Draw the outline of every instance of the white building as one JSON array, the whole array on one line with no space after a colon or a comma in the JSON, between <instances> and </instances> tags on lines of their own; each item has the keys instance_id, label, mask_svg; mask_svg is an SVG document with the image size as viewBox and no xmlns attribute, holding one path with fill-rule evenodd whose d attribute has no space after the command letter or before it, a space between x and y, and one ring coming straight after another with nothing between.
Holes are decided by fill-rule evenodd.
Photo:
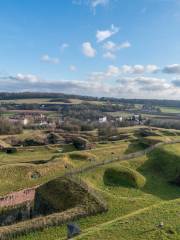
<instances>
[{"instance_id":1,"label":"white building","mask_svg":"<svg viewBox=\"0 0 180 240\"><path fill-rule=\"evenodd\" d=\"M107 122L107 117L105 116L101 118L99 118L99 123L103 123Z\"/></svg>"}]
</instances>

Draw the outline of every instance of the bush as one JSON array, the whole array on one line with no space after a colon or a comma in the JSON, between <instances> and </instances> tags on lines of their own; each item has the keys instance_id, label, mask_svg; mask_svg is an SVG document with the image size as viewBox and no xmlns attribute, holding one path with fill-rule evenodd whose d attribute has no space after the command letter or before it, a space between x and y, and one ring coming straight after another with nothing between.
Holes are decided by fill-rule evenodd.
<instances>
[{"instance_id":1,"label":"bush","mask_svg":"<svg viewBox=\"0 0 180 240\"><path fill-rule=\"evenodd\" d=\"M4 148L3 151L4 152L8 154L12 154L17 152L17 149L13 147L7 147L9 148Z\"/></svg>"},{"instance_id":2,"label":"bush","mask_svg":"<svg viewBox=\"0 0 180 240\"><path fill-rule=\"evenodd\" d=\"M143 188L146 182L146 180L144 176L143 176L138 172L130 168L122 166L118 167L120 168L114 168L110 167L105 170L104 175L104 180L105 184L110 185L120 185L128 187Z\"/></svg>"},{"instance_id":3,"label":"bush","mask_svg":"<svg viewBox=\"0 0 180 240\"><path fill-rule=\"evenodd\" d=\"M8 119L1 117L0 118L0 134L4 135L7 134L18 134L22 132L22 125L19 123L13 123L8 120Z\"/></svg>"},{"instance_id":4,"label":"bush","mask_svg":"<svg viewBox=\"0 0 180 240\"><path fill-rule=\"evenodd\" d=\"M84 138L80 137L76 137L73 139L73 143L75 147L79 150L87 150L92 148L92 146L88 140Z\"/></svg>"}]
</instances>

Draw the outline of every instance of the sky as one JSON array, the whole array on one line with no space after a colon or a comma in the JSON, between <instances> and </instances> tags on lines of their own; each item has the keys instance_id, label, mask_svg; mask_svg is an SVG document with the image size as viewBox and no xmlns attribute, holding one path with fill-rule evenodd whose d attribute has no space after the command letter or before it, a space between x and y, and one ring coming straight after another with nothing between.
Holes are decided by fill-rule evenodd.
<instances>
[{"instance_id":1,"label":"sky","mask_svg":"<svg viewBox=\"0 0 180 240\"><path fill-rule=\"evenodd\" d=\"M180 99L180 0L37 0L0 0L0 92L6 91L13 92L28 91L59 92L102 97L100 96L126 98Z\"/></svg>"}]
</instances>

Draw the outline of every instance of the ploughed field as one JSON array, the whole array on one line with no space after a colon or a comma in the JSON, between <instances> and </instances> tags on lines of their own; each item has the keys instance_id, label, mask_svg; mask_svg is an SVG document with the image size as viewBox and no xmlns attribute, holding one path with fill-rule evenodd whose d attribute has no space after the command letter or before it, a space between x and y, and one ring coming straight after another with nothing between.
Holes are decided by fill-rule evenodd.
<instances>
[{"instance_id":1,"label":"ploughed field","mask_svg":"<svg viewBox=\"0 0 180 240\"><path fill-rule=\"evenodd\" d=\"M95 149L84 151L76 151L72 146L52 145L37 147L27 147L22 149L18 149L17 152L12 154L0 153L0 195L2 196L11 192L40 185L45 186L39 189L41 203L38 207L38 213L41 209L46 208L46 201L51 202L53 207L49 208L51 214L55 209L67 210L80 205L79 193L83 192L86 205L91 206L88 213L76 220L76 223L80 226L81 234L74 239L128 239L132 240L145 239L180 239L180 143L171 143L174 141L180 141L179 131L154 129L152 134L144 136L137 133L137 129L131 128L121 130L123 134L127 134L128 138L120 141L97 143ZM96 205L92 204L96 200L84 190L77 188L79 190L75 191L64 185L63 191L59 191L57 186L63 186L62 182L53 179L58 179L69 172L91 166L106 160L117 160L117 161L95 167L88 171L82 172L76 175L76 180L87 185L100 196L107 205L108 211L94 211ZM49 225L48 228L36 229L24 235L15 237L19 240L59 240L66 239L66 224L61 223L60 226L55 226ZM148 153L141 156L126 160L121 159L121 157L137 152L142 151L159 142L164 142L165 144L158 147ZM53 200L57 198L57 192L64 197L61 208L59 208L59 203ZM71 206L71 201L67 201L67 207L65 199L72 199L76 204ZM27 224L26 222L21 222L21 227L25 228ZM9 229L14 225L9 225L5 228ZM49 182L50 187L44 183ZM71 194L66 190L71 189ZM89 214L93 208L93 214Z\"/></svg>"}]
</instances>

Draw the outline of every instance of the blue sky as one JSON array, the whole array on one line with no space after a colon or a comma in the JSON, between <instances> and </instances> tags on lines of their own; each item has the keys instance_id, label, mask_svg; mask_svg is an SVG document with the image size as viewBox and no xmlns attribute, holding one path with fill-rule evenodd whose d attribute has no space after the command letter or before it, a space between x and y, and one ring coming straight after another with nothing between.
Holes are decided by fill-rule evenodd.
<instances>
[{"instance_id":1,"label":"blue sky","mask_svg":"<svg viewBox=\"0 0 180 240\"><path fill-rule=\"evenodd\" d=\"M180 0L37 0L0 0L0 91L51 91L102 96L136 98L159 98L180 99Z\"/></svg>"}]
</instances>

